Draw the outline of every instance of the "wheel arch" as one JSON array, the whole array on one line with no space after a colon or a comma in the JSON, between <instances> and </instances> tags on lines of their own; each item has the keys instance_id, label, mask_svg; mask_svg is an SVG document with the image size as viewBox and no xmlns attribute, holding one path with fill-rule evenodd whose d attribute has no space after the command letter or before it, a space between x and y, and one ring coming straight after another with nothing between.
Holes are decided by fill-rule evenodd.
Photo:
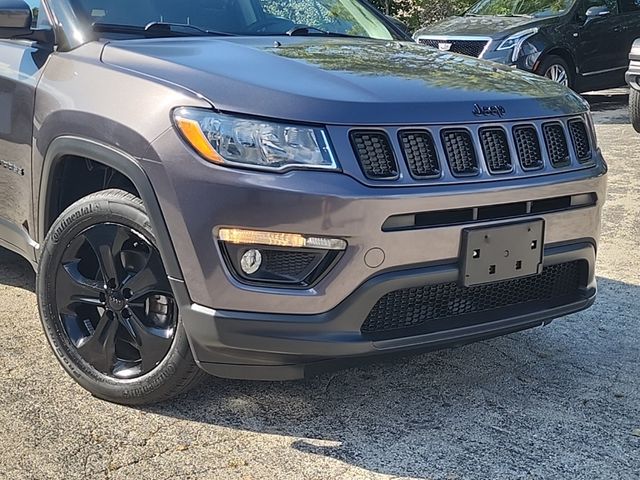
<instances>
[{"instance_id":1,"label":"wheel arch","mask_svg":"<svg viewBox=\"0 0 640 480\"><path fill-rule=\"evenodd\" d=\"M108 145L89 139L73 136L61 136L52 141L45 154L38 194L37 210L38 220L38 240L42 243L55 219L52 214L52 204L59 186L55 185L55 174L56 170L64 159L70 156L79 157L102 164L112 169L128 179L135 188L145 206L155 234L159 250L168 275L173 279L181 281L182 275L172 242L157 198L151 182L137 160L127 153Z\"/></svg>"},{"instance_id":2,"label":"wheel arch","mask_svg":"<svg viewBox=\"0 0 640 480\"><path fill-rule=\"evenodd\" d=\"M541 63L550 56L558 56L564 59L568 63L571 68L574 75L574 81L577 80L579 73L577 64L573 55L569 49L564 47L558 46L554 46L543 52L544 53L540 56L539 63Z\"/></svg>"}]
</instances>

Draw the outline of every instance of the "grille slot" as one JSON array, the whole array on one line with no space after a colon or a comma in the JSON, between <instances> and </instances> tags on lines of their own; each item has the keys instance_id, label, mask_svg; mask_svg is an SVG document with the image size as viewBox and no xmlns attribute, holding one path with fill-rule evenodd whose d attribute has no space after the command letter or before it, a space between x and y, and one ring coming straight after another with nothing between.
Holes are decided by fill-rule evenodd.
<instances>
[{"instance_id":1,"label":"grille slot","mask_svg":"<svg viewBox=\"0 0 640 480\"><path fill-rule=\"evenodd\" d=\"M405 160L410 170L412 177L419 179L432 178L440 176L440 167L434 140L431 134L426 131L403 131L399 133L399 138Z\"/></svg>"},{"instance_id":2,"label":"grille slot","mask_svg":"<svg viewBox=\"0 0 640 480\"><path fill-rule=\"evenodd\" d=\"M479 133L484 156L491 173L507 173L512 171L513 167L509 145L506 133L502 128L483 128Z\"/></svg>"},{"instance_id":3,"label":"grille slot","mask_svg":"<svg viewBox=\"0 0 640 480\"><path fill-rule=\"evenodd\" d=\"M397 290L384 295L373 308L361 328L362 333L366 336L380 338L393 338L432 331L466 326L501 319L500 309L519 305L519 313L525 313L524 303L533 302L544 302L551 306L555 300L565 299L570 296L578 296L585 278L585 270L581 260L545 267L540 275L466 288L455 282Z\"/></svg>"},{"instance_id":4,"label":"grille slot","mask_svg":"<svg viewBox=\"0 0 640 480\"><path fill-rule=\"evenodd\" d=\"M584 163L589 162L592 157L591 147L589 137L585 123L581 120L573 120L569 122L569 128L575 152L579 162Z\"/></svg>"},{"instance_id":5,"label":"grille slot","mask_svg":"<svg viewBox=\"0 0 640 480\"><path fill-rule=\"evenodd\" d=\"M453 39L447 40L443 40L424 38L419 38L418 43L439 49L440 44L449 44L452 46L447 50L443 50L449 52L458 53L474 57L480 57L488 42L485 40L459 40Z\"/></svg>"},{"instance_id":6,"label":"grille slot","mask_svg":"<svg viewBox=\"0 0 640 480\"><path fill-rule=\"evenodd\" d=\"M355 153L363 172L367 178L375 180L390 180L398 177L398 168L390 142L388 137L385 133L376 131L357 131L350 134L351 142Z\"/></svg>"},{"instance_id":7,"label":"grille slot","mask_svg":"<svg viewBox=\"0 0 640 480\"><path fill-rule=\"evenodd\" d=\"M543 159L538 134L535 127L531 126L519 126L514 128L514 137L517 151L521 166L526 170L536 170L543 167Z\"/></svg>"},{"instance_id":8,"label":"grille slot","mask_svg":"<svg viewBox=\"0 0 640 480\"><path fill-rule=\"evenodd\" d=\"M471 134L466 130L461 130L446 130L442 131L442 140L447 159L452 172L456 176L473 176L478 175L479 171L477 157Z\"/></svg>"},{"instance_id":9,"label":"grille slot","mask_svg":"<svg viewBox=\"0 0 640 480\"><path fill-rule=\"evenodd\" d=\"M567 166L571 163L570 154L566 136L562 125L558 123L548 123L543 125L543 130L547 149L551 163L555 168Z\"/></svg>"}]
</instances>

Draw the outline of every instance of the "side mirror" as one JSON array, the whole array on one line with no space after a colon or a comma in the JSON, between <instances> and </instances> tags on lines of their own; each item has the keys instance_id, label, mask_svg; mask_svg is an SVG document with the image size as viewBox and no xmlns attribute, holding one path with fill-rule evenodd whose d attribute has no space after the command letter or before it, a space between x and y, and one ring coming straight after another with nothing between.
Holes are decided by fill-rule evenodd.
<instances>
[{"instance_id":1,"label":"side mirror","mask_svg":"<svg viewBox=\"0 0 640 480\"><path fill-rule=\"evenodd\" d=\"M610 9L606 6L595 6L589 8L586 12L586 23L587 23L597 18L607 16L611 14Z\"/></svg>"},{"instance_id":2,"label":"side mirror","mask_svg":"<svg viewBox=\"0 0 640 480\"><path fill-rule=\"evenodd\" d=\"M0 0L0 39L7 39L32 34L32 11L28 4L23 0Z\"/></svg>"}]
</instances>

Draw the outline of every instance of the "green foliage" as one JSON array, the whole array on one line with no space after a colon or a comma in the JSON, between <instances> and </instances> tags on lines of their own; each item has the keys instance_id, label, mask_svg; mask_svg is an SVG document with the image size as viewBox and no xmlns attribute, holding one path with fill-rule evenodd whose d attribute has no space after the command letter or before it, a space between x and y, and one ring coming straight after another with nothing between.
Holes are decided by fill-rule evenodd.
<instances>
[{"instance_id":1,"label":"green foliage","mask_svg":"<svg viewBox=\"0 0 640 480\"><path fill-rule=\"evenodd\" d=\"M369 0L384 13L391 15L409 26L410 30L414 31L428 23L431 23L449 16L459 14L463 12L476 2L476 0Z\"/></svg>"}]
</instances>

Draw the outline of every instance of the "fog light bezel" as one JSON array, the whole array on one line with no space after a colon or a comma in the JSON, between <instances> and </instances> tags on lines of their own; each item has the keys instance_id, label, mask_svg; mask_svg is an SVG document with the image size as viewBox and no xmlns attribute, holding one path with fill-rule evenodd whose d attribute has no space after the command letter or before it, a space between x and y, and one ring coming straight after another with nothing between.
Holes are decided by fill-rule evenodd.
<instances>
[{"instance_id":1,"label":"fog light bezel","mask_svg":"<svg viewBox=\"0 0 640 480\"><path fill-rule=\"evenodd\" d=\"M235 229L220 229L217 234L219 247L228 270L236 281L249 286L286 289L310 289L319 283L333 268L343 255L347 247L347 242L343 239L251 230ZM302 253L313 255L319 257L310 262L310 266L301 272L301 277L296 279L279 276L263 269L268 265L270 255L281 252L293 254ZM248 274L242 270L240 263L243 255L251 249L258 250L262 256L262 265L255 272ZM305 245L321 245L325 248L313 248ZM233 232L232 236L222 232ZM242 240L248 240L252 243L246 243Z\"/></svg>"}]
</instances>

